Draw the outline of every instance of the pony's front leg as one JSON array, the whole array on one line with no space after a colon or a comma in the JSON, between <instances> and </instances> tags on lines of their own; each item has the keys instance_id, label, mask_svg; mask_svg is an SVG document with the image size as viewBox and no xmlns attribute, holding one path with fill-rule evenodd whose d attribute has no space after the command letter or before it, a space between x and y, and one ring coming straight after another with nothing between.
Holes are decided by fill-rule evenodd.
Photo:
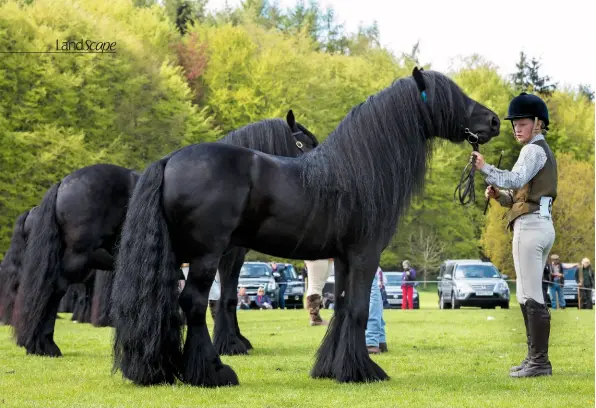
<instances>
[{"instance_id":1,"label":"pony's front leg","mask_svg":"<svg viewBox=\"0 0 596 408\"><path fill-rule=\"evenodd\" d=\"M371 284L378 266L379 256L364 256L360 254L351 254L348 266L348 275L345 284L345 298L335 298L339 309L335 309L334 338L336 345L331 368L332 377L341 382L365 382L387 380L388 376L370 357L366 346L365 331L367 325Z\"/></svg>"},{"instance_id":2,"label":"pony's front leg","mask_svg":"<svg viewBox=\"0 0 596 408\"><path fill-rule=\"evenodd\" d=\"M187 322L187 336L184 348L182 361L180 369L182 381L198 386L216 387L239 384L236 373L228 366L222 363L211 341L206 323L206 315L208 304L208 295L216 273L219 257L205 256L193 260L190 264L190 269L184 289L180 296L180 305L186 314Z\"/></svg>"},{"instance_id":3,"label":"pony's front leg","mask_svg":"<svg viewBox=\"0 0 596 408\"><path fill-rule=\"evenodd\" d=\"M335 298L334 313L329 324L321 345L317 352L315 364L311 372L312 378L334 378L334 371L333 366L335 358L337 347L340 341L341 331L342 324L346 314L344 310L345 306L345 294L346 284L349 272L347 262L339 258L334 258L335 282L334 292Z\"/></svg>"},{"instance_id":4,"label":"pony's front leg","mask_svg":"<svg viewBox=\"0 0 596 408\"><path fill-rule=\"evenodd\" d=\"M239 331L236 315L237 299L237 288L240 271L245 258L246 249L235 247L223 256L219 264L220 281L222 289L216 313L213 341L215 348L220 355L237 355L248 354L248 345L252 348L249 341L243 338Z\"/></svg>"}]
</instances>

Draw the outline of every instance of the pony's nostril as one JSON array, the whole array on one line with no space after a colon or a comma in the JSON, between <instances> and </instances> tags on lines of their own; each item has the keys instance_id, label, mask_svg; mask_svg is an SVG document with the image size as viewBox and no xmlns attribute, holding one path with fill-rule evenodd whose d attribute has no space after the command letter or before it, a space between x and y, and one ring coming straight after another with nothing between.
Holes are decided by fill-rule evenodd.
<instances>
[{"instance_id":1,"label":"pony's nostril","mask_svg":"<svg viewBox=\"0 0 596 408\"><path fill-rule=\"evenodd\" d=\"M498 118L497 117L493 117L492 122L491 120L491 125L492 129L498 129L500 126L500 122Z\"/></svg>"}]
</instances>

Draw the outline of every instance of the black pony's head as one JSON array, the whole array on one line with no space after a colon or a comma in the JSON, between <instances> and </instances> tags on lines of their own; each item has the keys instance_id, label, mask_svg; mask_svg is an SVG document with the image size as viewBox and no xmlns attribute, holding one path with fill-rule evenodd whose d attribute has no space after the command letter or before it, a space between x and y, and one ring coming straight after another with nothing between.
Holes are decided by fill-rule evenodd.
<instances>
[{"instance_id":1,"label":"black pony's head","mask_svg":"<svg viewBox=\"0 0 596 408\"><path fill-rule=\"evenodd\" d=\"M286 117L286 121L292 132L292 134L296 140L296 146L302 153L306 153L316 148L319 144L318 140L315 135L298 122L296 122L294 115L292 110L289 110Z\"/></svg>"},{"instance_id":2,"label":"black pony's head","mask_svg":"<svg viewBox=\"0 0 596 408\"><path fill-rule=\"evenodd\" d=\"M420 70L415 66L412 75L418 88L421 100L430 112L433 136L437 136L455 142L460 142L467 140L472 143L485 144L500 133L500 121L496 113L466 95L456 83L446 76L438 72Z\"/></svg>"}]
</instances>

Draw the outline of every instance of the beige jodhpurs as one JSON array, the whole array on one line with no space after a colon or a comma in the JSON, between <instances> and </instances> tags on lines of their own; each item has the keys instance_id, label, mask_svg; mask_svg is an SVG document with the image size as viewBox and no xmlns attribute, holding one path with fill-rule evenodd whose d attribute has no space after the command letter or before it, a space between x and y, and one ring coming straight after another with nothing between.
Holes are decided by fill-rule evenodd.
<instances>
[{"instance_id":1,"label":"beige jodhpurs","mask_svg":"<svg viewBox=\"0 0 596 408\"><path fill-rule=\"evenodd\" d=\"M316 294L323 296L322 291L327 279L333 270L334 261L327 259L322 260L308 261L304 260L308 271L308 286L306 295L309 296Z\"/></svg>"},{"instance_id":2,"label":"beige jodhpurs","mask_svg":"<svg viewBox=\"0 0 596 408\"><path fill-rule=\"evenodd\" d=\"M528 299L532 299L541 304L545 304L542 289L542 281L543 271L547 261L549 253L554 243L555 237L555 232L551 217L540 216L539 214L532 213L530 214L525 214L516 219L514 223L512 250L516 275L517 293L517 299L520 304L525 304Z\"/></svg>"}]
</instances>

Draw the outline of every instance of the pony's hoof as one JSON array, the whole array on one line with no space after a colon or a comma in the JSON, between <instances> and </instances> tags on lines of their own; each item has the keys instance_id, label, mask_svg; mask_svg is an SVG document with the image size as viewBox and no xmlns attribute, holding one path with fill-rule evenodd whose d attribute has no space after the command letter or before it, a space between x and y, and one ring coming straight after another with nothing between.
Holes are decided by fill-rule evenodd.
<instances>
[{"instance_id":1,"label":"pony's hoof","mask_svg":"<svg viewBox=\"0 0 596 408\"><path fill-rule=\"evenodd\" d=\"M254 348L249 340L245 337L241 335L238 335L239 339L243 342L247 350L251 350L254 349Z\"/></svg>"},{"instance_id":2,"label":"pony's hoof","mask_svg":"<svg viewBox=\"0 0 596 408\"><path fill-rule=\"evenodd\" d=\"M229 365L218 364L218 366L213 366L208 369L207 373L201 376L197 376L193 378L191 376L187 376L181 380L194 386L207 387L234 386L239 385L239 381L237 375Z\"/></svg>"},{"instance_id":3,"label":"pony's hoof","mask_svg":"<svg viewBox=\"0 0 596 408\"><path fill-rule=\"evenodd\" d=\"M52 341L45 341L35 341L33 345L26 347L27 355L34 355L52 357L62 357L61 351L57 345Z\"/></svg>"},{"instance_id":4,"label":"pony's hoof","mask_svg":"<svg viewBox=\"0 0 596 408\"><path fill-rule=\"evenodd\" d=\"M219 337L214 343L214 345L219 355L248 355L248 350L245 344L234 334L227 335L223 340L219 341Z\"/></svg>"}]
</instances>

